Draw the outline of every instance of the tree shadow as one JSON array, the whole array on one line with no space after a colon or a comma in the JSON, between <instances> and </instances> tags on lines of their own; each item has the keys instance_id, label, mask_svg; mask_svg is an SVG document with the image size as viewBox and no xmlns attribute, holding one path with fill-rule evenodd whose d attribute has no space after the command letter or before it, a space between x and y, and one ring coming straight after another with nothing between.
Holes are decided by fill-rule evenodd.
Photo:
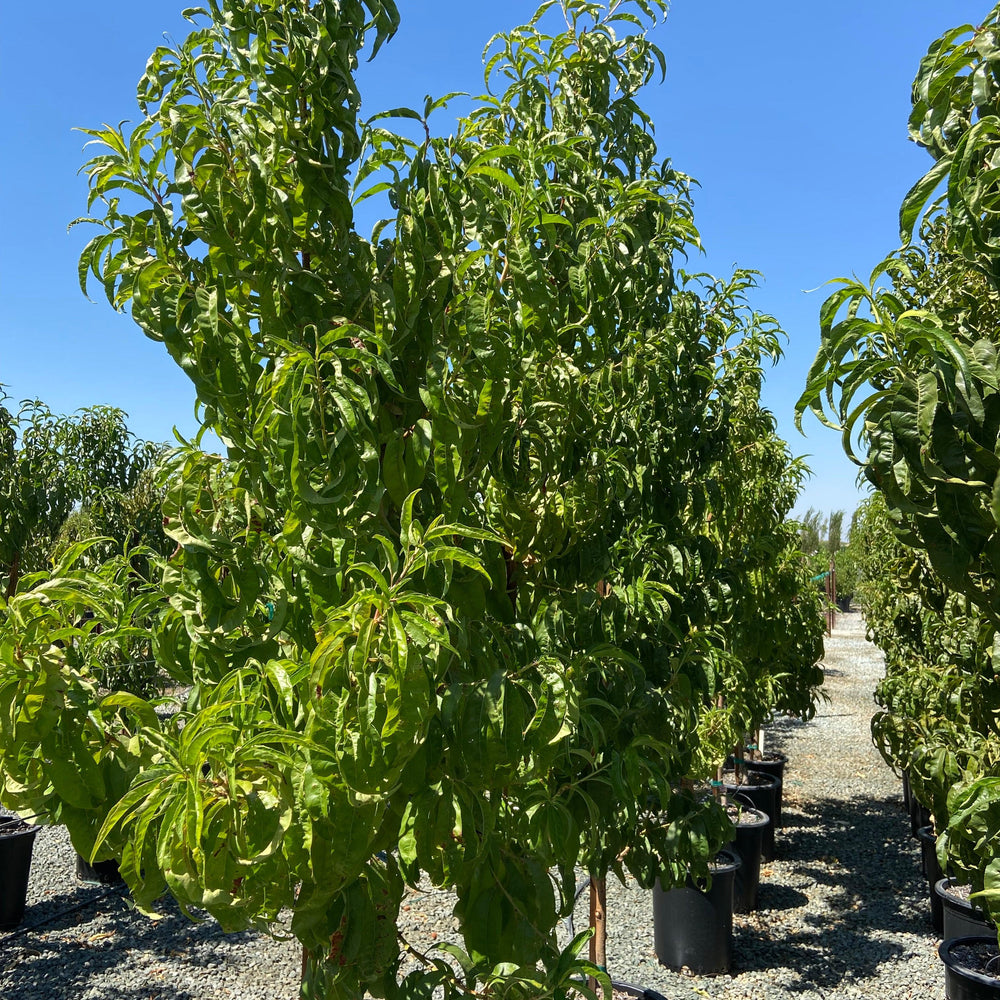
<instances>
[{"instance_id":1,"label":"tree shadow","mask_svg":"<svg viewBox=\"0 0 1000 1000\"><path fill-rule=\"evenodd\" d=\"M165 898L159 906L162 918L155 922L131 908L125 888L83 887L74 884L63 894L33 905L22 926L0 937L0 996L60 1000L83 995L131 1000L204 1000L204 990L193 993L162 975L157 962L183 958L184 965L201 969L218 969L234 958L230 949L259 935L249 932L225 935L216 921L209 919L196 923L184 916L173 901ZM133 985L107 981L107 973L129 967L128 977ZM84 906L73 909L89 891L95 896ZM216 951L225 938L225 950Z\"/></svg>"},{"instance_id":2,"label":"tree shadow","mask_svg":"<svg viewBox=\"0 0 1000 1000\"><path fill-rule=\"evenodd\" d=\"M929 933L927 886L919 871L919 853L895 801L829 798L810 801L787 813L776 864L782 864L781 886L769 885L763 877L760 892L761 909L776 909L792 916L792 920L770 921L764 912L759 920L736 921L735 973L765 971L779 965L798 971L798 982L783 984L788 993L805 994L838 986L848 977L855 981L875 976L880 966L903 957L905 946L888 938L892 935ZM826 898L827 913L808 912L807 905L818 889Z\"/></svg>"},{"instance_id":3,"label":"tree shadow","mask_svg":"<svg viewBox=\"0 0 1000 1000\"><path fill-rule=\"evenodd\" d=\"M800 908L808 903L808 896L799 890L783 885L779 885L764 881L759 885L758 898L758 912L777 912Z\"/></svg>"}]
</instances>

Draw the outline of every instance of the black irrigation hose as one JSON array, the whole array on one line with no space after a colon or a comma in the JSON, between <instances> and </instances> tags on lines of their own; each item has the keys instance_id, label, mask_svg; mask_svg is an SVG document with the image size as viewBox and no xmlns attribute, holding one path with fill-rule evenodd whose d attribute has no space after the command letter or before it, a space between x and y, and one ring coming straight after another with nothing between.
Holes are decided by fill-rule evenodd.
<instances>
[{"instance_id":1,"label":"black irrigation hose","mask_svg":"<svg viewBox=\"0 0 1000 1000\"><path fill-rule=\"evenodd\" d=\"M34 814L26 817L22 817L17 815L6 815L0 816L0 833L4 827L22 822L27 823L29 820L41 818L44 814Z\"/></svg>"},{"instance_id":2,"label":"black irrigation hose","mask_svg":"<svg viewBox=\"0 0 1000 1000\"><path fill-rule=\"evenodd\" d=\"M574 914L572 909L563 922L567 930L569 938L572 941L575 937L575 933ZM577 885L574 895L574 909L576 903L586 889L591 883L591 878L586 878Z\"/></svg>"},{"instance_id":3,"label":"black irrigation hose","mask_svg":"<svg viewBox=\"0 0 1000 1000\"><path fill-rule=\"evenodd\" d=\"M53 922L63 917L74 913L103 900L113 894L121 892L121 888L117 886L111 886L100 893L74 906L56 913L42 920L30 925L21 927L9 934L0 936L0 948L14 939Z\"/></svg>"}]
</instances>

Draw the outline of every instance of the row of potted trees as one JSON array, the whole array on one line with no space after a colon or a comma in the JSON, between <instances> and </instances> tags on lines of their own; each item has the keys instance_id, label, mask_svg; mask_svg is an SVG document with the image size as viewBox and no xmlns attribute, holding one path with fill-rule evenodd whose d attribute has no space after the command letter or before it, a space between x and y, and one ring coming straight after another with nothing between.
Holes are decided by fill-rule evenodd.
<instances>
[{"instance_id":1,"label":"row of potted trees","mask_svg":"<svg viewBox=\"0 0 1000 1000\"><path fill-rule=\"evenodd\" d=\"M996 678L982 668L990 653L982 648L982 635L989 635L980 615L939 580L925 558L902 545L892 532L883 499L876 495L863 504L856 525L856 541L864 579L862 589L869 635L885 653L886 675L874 693L880 707L872 719L873 740L883 757L903 779L903 798L913 834L920 841L922 868L928 882L931 921L937 934L946 940L972 935L996 934L993 924L970 897L968 869L957 868L948 856L948 833L956 819L952 815L964 784L987 774L994 765L993 716L997 703ZM968 813L959 816L958 823L965 823Z\"/></svg>"},{"instance_id":2,"label":"row of potted trees","mask_svg":"<svg viewBox=\"0 0 1000 1000\"><path fill-rule=\"evenodd\" d=\"M906 771L914 798L935 820L939 864L972 888L972 897L994 920L1000 913L1000 867L996 846L1000 784L994 714L1000 705L995 656L1000 613L998 528L1000 365L997 360L1000 218L993 191L1000 90L991 69L1000 53L1000 7L993 7L980 26L959 26L932 44L914 82L910 137L928 151L935 162L904 198L900 213L902 247L876 268L869 282L844 279L822 309L822 344L798 409L810 409L842 431L845 446L876 490L867 515L871 540L885 558L865 582L870 630L886 653L887 675L877 694L883 709L872 724L876 743L892 766ZM941 948L949 997L996 995L997 940L974 943L946 941Z\"/></svg>"},{"instance_id":3,"label":"row of potted trees","mask_svg":"<svg viewBox=\"0 0 1000 1000\"><path fill-rule=\"evenodd\" d=\"M65 825L86 860L115 859L138 907L151 912L164 891L231 930L268 926L285 907L303 950L303 997L351 997L438 988L446 998L488 987L546 995L606 980L606 877L669 887L703 876L735 831L722 805L693 791L774 711L810 715L821 679L822 617L787 518L803 474L759 401L763 364L780 356L778 327L746 306L752 273L724 281L681 273L674 260L699 248L688 179L660 159L638 96L662 59L643 27L664 3L544 3L533 21L492 41L486 87L450 138L437 137L429 120L443 101L361 122L353 69L364 45L376 53L399 23L392 0L294 5L211 0L189 40L156 51L139 86L140 125L91 132L101 151L87 164L98 230L82 261L105 289L192 377L205 427L226 442L225 458L184 441L159 468L164 527L174 550L157 561L156 585L126 594L134 554L87 566L85 545L65 555L46 580L22 580L0 606L1 802ZM466 953L461 967L434 957L400 983L399 907L405 888L423 878L455 890ZM169 714L135 691L109 690L100 663L108 647L144 636L177 697ZM554 928L573 903L575 866L592 876L590 956L579 939L560 957ZM357 230L354 207L376 197L388 215L369 239ZM421 122L416 141L392 117ZM146 203L129 215L119 193Z\"/></svg>"}]
</instances>

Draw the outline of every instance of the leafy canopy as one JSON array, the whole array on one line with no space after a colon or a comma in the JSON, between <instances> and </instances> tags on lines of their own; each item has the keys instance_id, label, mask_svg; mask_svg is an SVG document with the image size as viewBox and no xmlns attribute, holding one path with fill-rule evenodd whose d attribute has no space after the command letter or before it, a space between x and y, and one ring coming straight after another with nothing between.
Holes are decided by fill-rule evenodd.
<instances>
[{"instance_id":1,"label":"leafy canopy","mask_svg":"<svg viewBox=\"0 0 1000 1000\"><path fill-rule=\"evenodd\" d=\"M747 309L752 273L722 281L677 272L674 261L698 246L688 179L659 157L638 94L664 67L644 28L665 10L660 2L545 2L531 22L489 43L483 94L445 139L427 121L443 101L362 120L354 73L361 50L377 51L399 20L392 2L227 3L188 12L197 27L181 45L156 50L139 85L140 123L89 131L97 149L87 166L96 233L81 258L81 282L94 279L191 377L205 422L228 446L225 459L183 443L162 470L166 531L178 548L161 572L168 605L153 638L158 662L191 693L175 717L160 717L146 701L113 695L96 705L85 664L30 643L86 712L64 734L63 756L84 755L121 776L74 804L74 841L118 856L138 904L149 910L164 889L233 929L269 923L285 907L307 952L306 995L452 994L499 975L512 991L573 991L572 974L595 971L554 947L556 919L572 905L576 867L672 882L701 869L732 831L720 809L680 786L705 775L744 728L781 701L808 714L815 685L816 619L797 611L784 519L800 474L759 402L762 363L780 354L776 323ZM462 976L434 958L400 984L399 903L423 876L454 890L466 949ZM62 801L49 759L28 749L48 717L49 698L16 724L18 778L3 793L10 804ZM748 626L777 578L784 599L768 628L792 630L773 678ZM388 216L367 236L356 229L355 205L376 198ZM409 139L397 120L422 123L423 139ZM110 759L106 725L126 757Z\"/></svg>"}]
</instances>

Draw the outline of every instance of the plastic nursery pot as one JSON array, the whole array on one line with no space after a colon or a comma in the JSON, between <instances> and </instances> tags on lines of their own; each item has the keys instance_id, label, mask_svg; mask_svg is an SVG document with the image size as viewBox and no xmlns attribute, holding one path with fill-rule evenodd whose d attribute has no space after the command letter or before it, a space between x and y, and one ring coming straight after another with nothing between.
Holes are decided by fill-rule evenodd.
<instances>
[{"instance_id":1,"label":"plastic nursery pot","mask_svg":"<svg viewBox=\"0 0 1000 1000\"><path fill-rule=\"evenodd\" d=\"M116 885L123 884L123 880L120 874L118 861L114 860L101 861L91 864L78 853L76 859L76 876L79 881L86 885L96 886L101 885Z\"/></svg>"},{"instance_id":2,"label":"plastic nursery pot","mask_svg":"<svg viewBox=\"0 0 1000 1000\"><path fill-rule=\"evenodd\" d=\"M945 967L945 991L947 1000L997 1000L1000 996L1000 979L995 977L1000 974L1000 949L995 935L989 937L979 936L964 936L943 941L939 947L938 953Z\"/></svg>"},{"instance_id":3,"label":"plastic nursery pot","mask_svg":"<svg viewBox=\"0 0 1000 1000\"><path fill-rule=\"evenodd\" d=\"M992 935L996 944L996 928L975 905L966 898L964 894L955 892L952 879L945 877L937 881L934 886L934 891L941 901L943 909L943 928L942 933L945 940L971 936Z\"/></svg>"},{"instance_id":4,"label":"plastic nursery pot","mask_svg":"<svg viewBox=\"0 0 1000 1000\"><path fill-rule=\"evenodd\" d=\"M777 777L781 783L778 790L775 812L771 817L775 830L782 827L782 807L784 772L788 761L787 756L776 751L765 751L762 760L754 760L750 755L752 751L746 750L747 766L754 771Z\"/></svg>"},{"instance_id":5,"label":"plastic nursery pot","mask_svg":"<svg viewBox=\"0 0 1000 1000\"><path fill-rule=\"evenodd\" d=\"M941 870L936 851L936 838L930 825L929 825L918 829L918 839L920 843L922 860L922 870L928 881L930 901L930 908L932 924L935 932L939 937L943 935L943 904L935 889L936 883L942 879L944 874Z\"/></svg>"},{"instance_id":6,"label":"plastic nursery pot","mask_svg":"<svg viewBox=\"0 0 1000 1000\"><path fill-rule=\"evenodd\" d=\"M740 784L724 781L722 787L724 793L728 796L738 793L750 800L753 806L773 818L777 807L777 797L780 793L781 781L775 777L751 769ZM775 846L774 825L773 821L765 828L762 846L762 860L769 861L775 859Z\"/></svg>"},{"instance_id":7,"label":"plastic nursery pot","mask_svg":"<svg viewBox=\"0 0 1000 1000\"><path fill-rule=\"evenodd\" d=\"M716 857L710 883L697 883L690 878L687 885L663 891L658 880L653 890L654 951L659 962L675 971L684 968L700 974L727 973L731 969L733 944L732 926L734 878L741 862L733 852L724 849Z\"/></svg>"},{"instance_id":8,"label":"plastic nursery pot","mask_svg":"<svg viewBox=\"0 0 1000 1000\"><path fill-rule=\"evenodd\" d=\"M727 849L736 853L742 862L734 877L734 894L733 909L735 913L744 914L758 910L758 903L762 850L766 829L770 825L771 821L767 814L758 809L744 807L736 823L736 831L734 839L727 845Z\"/></svg>"},{"instance_id":9,"label":"plastic nursery pot","mask_svg":"<svg viewBox=\"0 0 1000 1000\"><path fill-rule=\"evenodd\" d=\"M9 819L0 820L0 930L7 930L20 925L24 915L33 846L39 827L30 826L15 818Z\"/></svg>"},{"instance_id":10,"label":"plastic nursery pot","mask_svg":"<svg viewBox=\"0 0 1000 1000\"><path fill-rule=\"evenodd\" d=\"M929 824L931 817L929 809L923 805L911 793L910 800L910 811L911 833L915 838L920 828Z\"/></svg>"}]
</instances>

